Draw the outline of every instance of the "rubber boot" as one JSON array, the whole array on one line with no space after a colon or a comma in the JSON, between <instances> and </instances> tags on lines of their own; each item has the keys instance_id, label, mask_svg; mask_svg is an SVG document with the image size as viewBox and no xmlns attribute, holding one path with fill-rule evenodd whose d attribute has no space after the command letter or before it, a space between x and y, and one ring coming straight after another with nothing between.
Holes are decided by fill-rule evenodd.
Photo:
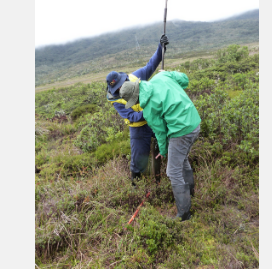
<instances>
[{"instance_id":1,"label":"rubber boot","mask_svg":"<svg viewBox=\"0 0 272 269\"><path fill-rule=\"evenodd\" d=\"M172 186L172 188L175 200L178 213L174 219L180 218L182 221L189 220L191 216L190 213L191 204L191 200L189 184L187 183L186 182L183 186L177 185Z\"/></svg>"},{"instance_id":2,"label":"rubber boot","mask_svg":"<svg viewBox=\"0 0 272 269\"><path fill-rule=\"evenodd\" d=\"M190 193L194 198L194 182L193 171L192 169L188 170L187 169L183 169L183 175L185 183L188 183L190 188Z\"/></svg>"},{"instance_id":3,"label":"rubber boot","mask_svg":"<svg viewBox=\"0 0 272 269\"><path fill-rule=\"evenodd\" d=\"M136 190L137 187L135 183L137 181L138 181L141 176L141 173L139 172L137 173L131 172L131 177L132 185Z\"/></svg>"}]
</instances>

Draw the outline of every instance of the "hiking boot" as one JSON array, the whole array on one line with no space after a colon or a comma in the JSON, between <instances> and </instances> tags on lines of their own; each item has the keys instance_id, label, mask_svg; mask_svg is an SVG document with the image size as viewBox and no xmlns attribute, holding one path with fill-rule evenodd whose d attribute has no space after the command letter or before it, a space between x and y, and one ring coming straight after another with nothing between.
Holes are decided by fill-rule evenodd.
<instances>
[{"instance_id":1,"label":"hiking boot","mask_svg":"<svg viewBox=\"0 0 272 269\"><path fill-rule=\"evenodd\" d=\"M191 200L189 184L187 183L183 184L185 185L172 185L172 189L174 196L178 213L177 214L174 219L180 218L182 222L183 221L188 220L191 218L190 210L191 206Z\"/></svg>"},{"instance_id":2,"label":"hiking boot","mask_svg":"<svg viewBox=\"0 0 272 269\"><path fill-rule=\"evenodd\" d=\"M137 181L138 181L141 176L141 173L139 172L137 173L131 172L131 179L133 188L136 189L137 187L135 183Z\"/></svg>"}]
</instances>

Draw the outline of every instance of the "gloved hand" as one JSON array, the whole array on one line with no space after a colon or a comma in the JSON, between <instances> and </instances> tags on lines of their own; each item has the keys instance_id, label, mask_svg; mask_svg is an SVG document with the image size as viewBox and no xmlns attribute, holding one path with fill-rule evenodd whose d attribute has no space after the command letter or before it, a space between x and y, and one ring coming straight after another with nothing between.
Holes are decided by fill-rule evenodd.
<instances>
[{"instance_id":1,"label":"gloved hand","mask_svg":"<svg viewBox=\"0 0 272 269\"><path fill-rule=\"evenodd\" d=\"M160 39L160 41L161 45L165 44L164 45L166 49L166 45L170 44L169 43L167 35L163 34Z\"/></svg>"}]
</instances>

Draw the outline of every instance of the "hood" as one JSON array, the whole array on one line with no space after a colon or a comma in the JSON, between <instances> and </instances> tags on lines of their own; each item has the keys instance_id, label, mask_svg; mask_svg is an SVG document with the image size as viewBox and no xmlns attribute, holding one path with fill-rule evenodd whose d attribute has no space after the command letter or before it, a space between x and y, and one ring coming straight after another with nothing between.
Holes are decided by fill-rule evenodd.
<instances>
[{"instance_id":1,"label":"hood","mask_svg":"<svg viewBox=\"0 0 272 269\"><path fill-rule=\"evenodd\" d=\"M185 90L188 86L189 80L186 74L175 71L170 72L166 71L157 74L149 81L141 81L139 85L139 91L140 89L139 98L140 106L144 109L150 101L152 96L152 106L155 107L160 106L160 103L164 101L167 96L168 92L172 90L173 88L180 89L180 87Z\"/></svg>"},{"instance_id":2,"label":"hood","mask_svg":"<svg viewBox=\"0 0 272 269\"><path fill-rule=\"evenodd\" d=\"M165 75L172 78L172 79L176 80L179 85L184 89L186 89L188 87L189 81L188 76L184 73L180 73L175 71L173 72L165 72Z\"/></svg>"},{"instance_id":3,"label":"hood","mask_svg":"<svg viewBox=\"0 0 272 269\"><path fill-rule=\"evenodd\" d=\"M170 72L169 71L165 71L157 74L149 81L141 81L139 87L140 85L140 92L139 96L140 106L143 108L147 105L152 95L154 95L153 101L156 102L158 95L164 95L166 94L166 90L169 89L174 86L173 83L176 84L175 83L179 84L182 88L182 89L186 89L188 86L189 80L186 74L174 71Z\"/></svg>"}]
</instances>

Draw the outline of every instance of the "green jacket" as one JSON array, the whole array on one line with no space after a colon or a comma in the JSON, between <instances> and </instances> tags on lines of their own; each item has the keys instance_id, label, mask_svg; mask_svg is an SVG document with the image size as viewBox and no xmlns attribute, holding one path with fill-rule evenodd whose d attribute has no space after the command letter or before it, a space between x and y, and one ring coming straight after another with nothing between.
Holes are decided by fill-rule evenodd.
<instances>
[{"instance_id":1,"label":"green jacket","mask_svg":"<svg viewBox=\"0 0 272 269\"><path fill-rule=\"evenodd\" d=\"M157 138L161 155L165 156L168 151L168 142L169 138L182 136L190 133L200 124L201 120L199 115L193 103L183 89L187 88L189 80L186 74L174 71L172 72L163 71L154 76L150 81L141 81L139 85L139 99L140 105L143 109L143 115L149 126L151 127Z\"/></svg>"}]
</instances>

